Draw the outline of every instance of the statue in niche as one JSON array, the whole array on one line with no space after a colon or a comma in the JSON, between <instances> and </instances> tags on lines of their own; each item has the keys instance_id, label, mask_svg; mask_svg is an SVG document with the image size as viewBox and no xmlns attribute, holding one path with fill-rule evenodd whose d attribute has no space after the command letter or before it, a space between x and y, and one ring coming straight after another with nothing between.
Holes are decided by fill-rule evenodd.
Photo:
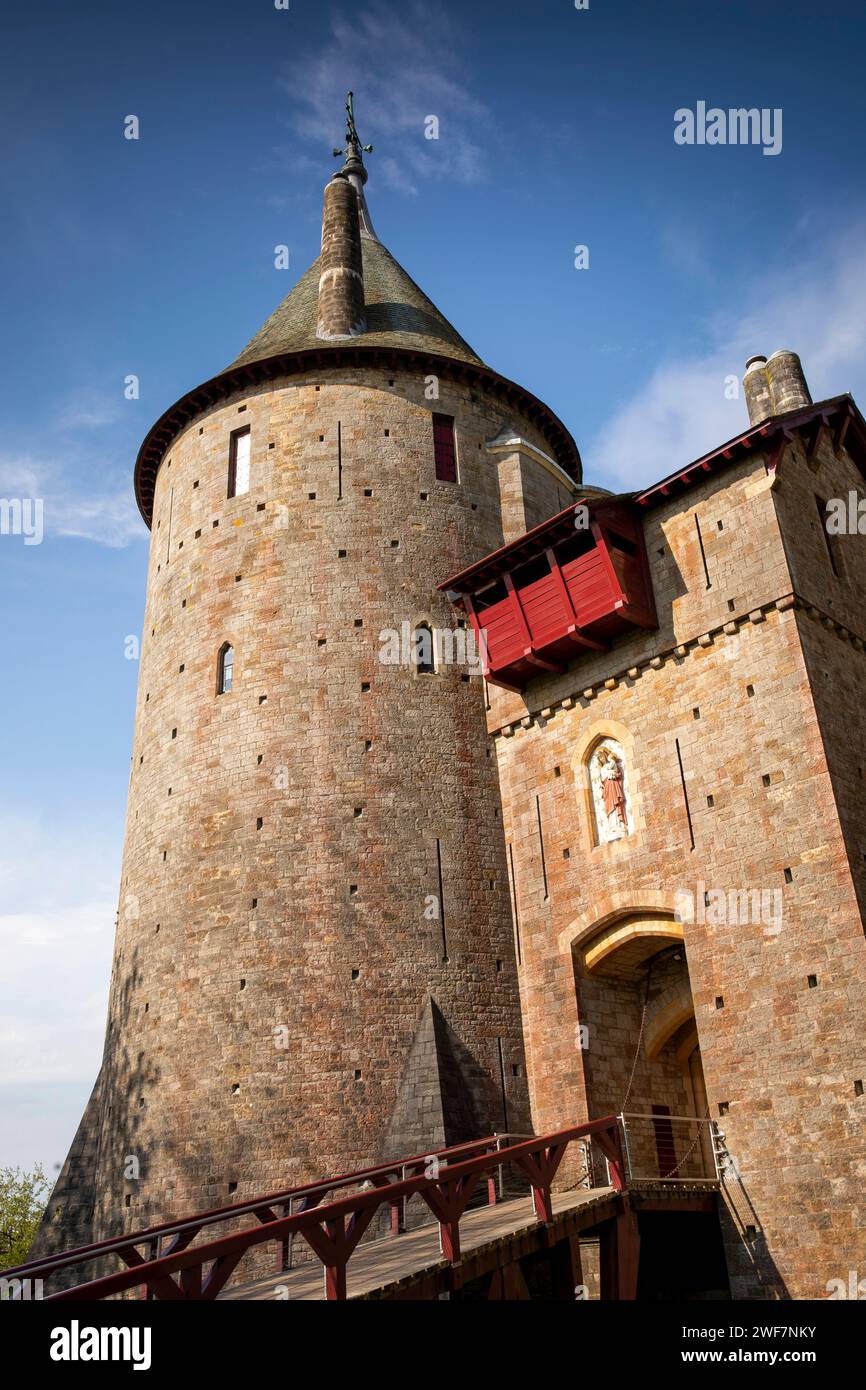
<instances>
[{"instance_id":1,"label":"statue in niche","mask_svg":"<svg viewBox=\"0 0 866 1390\"><path fill-rule=\"evenodd\" d=\"M632 831L625 759L621 746L613 740L604 739L594 751L590 759L590 779L598 842L607 843L628 836Z\"/></svg>"}]
</instances>

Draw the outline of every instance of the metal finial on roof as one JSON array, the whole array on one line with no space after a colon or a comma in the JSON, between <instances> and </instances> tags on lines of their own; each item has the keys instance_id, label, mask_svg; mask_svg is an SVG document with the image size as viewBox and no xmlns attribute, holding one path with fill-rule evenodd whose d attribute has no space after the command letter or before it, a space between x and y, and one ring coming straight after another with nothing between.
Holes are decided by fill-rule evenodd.
<instances>
[{"instance_id":1,"label":"metal finial on roof","mask_svg":"<svg viewBox=\"0 0 866 1390\"><path fill-rule=\"evenodd\" d=\"M333 153L335 158L345 158L344 169L351 172L357 172L364 169L362 154L374 151L372 144L362 145L358 136L355 122L353 106L353 91L348 91L346 101L346 148L334 148Z\"/></svg>"}]
</instances>

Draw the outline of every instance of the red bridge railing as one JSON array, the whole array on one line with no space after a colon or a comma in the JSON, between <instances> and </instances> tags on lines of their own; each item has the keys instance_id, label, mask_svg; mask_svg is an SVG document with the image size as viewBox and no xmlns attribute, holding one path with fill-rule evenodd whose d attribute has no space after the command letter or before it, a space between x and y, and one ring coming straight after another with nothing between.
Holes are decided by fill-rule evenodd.
<instances>
[{"instance_id":1,"label":"red bridge railing","mask_svg":"<svg viewBox=\"0 0 866 1390\"><path fill-rule=\"evenodd\" d=\"M390 1206L392 1234L401 1233L407 1201L417 1195L439 1223L442 1255L454 1265L460 1260L460 1222L481 1180L486 1178L488 1203L497 1201L497 1180L510 1164L529 1181L537 1220L548 1225L553 1220L552 1183L570 1143L589 1139L597 1144L608 1165L611 1186L618 1192L625 1184L618 1118L608 1117L550 1135L502 1144L515 1136L495 1136L302 1186L96 1243L1 1272L6 1281L47 1281L52 1275L116 1255L127 1268L71 1287L43 1294L47 1301L100 1300L140 1287L143 1296L163 1300L211 1300L224 1289L243 1256L252 1248L271 1243L277 1246L277 1271L289 1269L292 1243L299 1235L324 1267L326 1298L346 1299L346 1265L380 1208ZM259 1224L197 1245L191 1243L207 1228L245 1216L255 1217ZM326 1202L325 1196L349 1187L362 1189Z\"/></svg>"}]
</instances>

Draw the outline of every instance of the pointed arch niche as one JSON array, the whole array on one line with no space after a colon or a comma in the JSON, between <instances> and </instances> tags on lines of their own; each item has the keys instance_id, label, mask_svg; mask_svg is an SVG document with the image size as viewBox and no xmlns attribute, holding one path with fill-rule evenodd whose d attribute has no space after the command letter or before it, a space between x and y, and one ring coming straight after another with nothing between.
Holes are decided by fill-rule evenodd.
<instances>
[{"instance_id":1,"label":"pointed arch niche","mask_svg":"<svg viewBox=\"0 0 866 1390\"><path fill-rule=\"evenodd\" d=\"M593 722L583 733L572 756L572 771L592 853L602 856L613 856L630 851L640 839L645 826L640 785L640 772L635 755L634 740L629 728L615 720L601 719Z\"/></svg>"}]
</instances>

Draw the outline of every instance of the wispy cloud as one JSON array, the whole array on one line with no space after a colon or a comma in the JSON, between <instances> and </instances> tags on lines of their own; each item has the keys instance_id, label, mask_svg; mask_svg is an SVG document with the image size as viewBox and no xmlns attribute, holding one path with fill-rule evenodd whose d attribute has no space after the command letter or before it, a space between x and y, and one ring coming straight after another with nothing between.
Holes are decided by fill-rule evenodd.
<instances>
[{"instance_id":1,"label":"wispy cloud","mask_svg":"<svg viewBox=\"0 0 866 1390\"><path fill-rule=\"evenodd\" d=\"M0 498L41 498L44 504L44 527L46 536L78 538L111 548L122 548L134 541L147 539L148 533L138 512L130 482L95 486L87 481L98 474L93 461L104 457L96 447L87 454L77 446L74 452L48 459L37 459L24 455L0 454Z\"/></svg>"},{"instance_id":2,"label":"wispy cloud","mask_svg":"<svg viewBox=\"0 0 866 1390\"><path fill-rule=\"evenodd\" d=\"M55 427L58 431L71 431L101 429L116 423L121 418L122 410L121 405L116 395L92 390L74 391L61 402L56 412Z\"/></svg>"},{"instance_id":3,"label":"wispy cloud","mask_svg":"<svg viewBox=\"0 0 866 1390\"><path fill-rule=\"evenodd\" d=\"M743 398L726 398L726 384L731 377L740 379L747 356L787 346L800 353L813 398L819 399L849 391L862 393L866 383L866 220L842 236L830 234L810 240L806 259L802 241L797 254L777 264L737 295L738 303L701 327L706 350L659 362L649 377L620 405L583 454L587 479L618 490L635 488L661 478L744 429L748 422Z\"/></svg>"},{"instance_id":4,"label":"wispy cloud","mask_svg":"<svg viewBox=\"0 0 866 1390\"><path fill-rule=\"evenodd\" d=\"M448 179L467 185L484 180L487 166L486 148L495 137L491 112L472 93L464 75L462 53L464 46L461 30L440 6L420 0L408 4L374 3L352 16L341 14L332 19L332 42L324 53L301 52L287 69L281 82L292 104L292 124L296 134L320 150L342 145L344 136L343 105L347 89L355 88L358 130L365 143L383 141L375 156L376 177L411 194L433 179ZM439 117L439 140L425 138L426 117ZM297 166L297 151L292 156L293 167Z\"/></svg>"}]
</instances>

